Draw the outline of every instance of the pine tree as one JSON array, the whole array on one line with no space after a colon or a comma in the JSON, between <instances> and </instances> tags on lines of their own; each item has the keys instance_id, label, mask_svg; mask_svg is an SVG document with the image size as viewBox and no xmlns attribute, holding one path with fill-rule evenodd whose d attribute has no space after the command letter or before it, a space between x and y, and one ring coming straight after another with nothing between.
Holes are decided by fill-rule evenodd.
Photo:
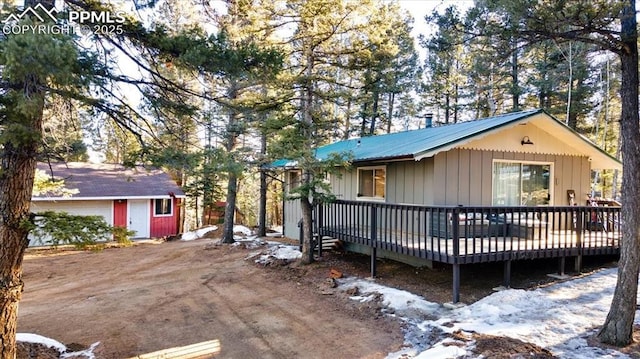
<instances>
[{"instance_id":1,"label":"pine tree","mask_svg":"<svg viewBox=\"0 0 640 359\"><path fill-rule=\"evenodd\" d=\"M443 14L435 13L431 16L427 17L427 21L437 25L436 33L431 39L422 39L422 46L427 49L427 58L425 62L425 71L427 71L427 79L425 93L430 100L426 103L431 107L442 110L445 124L458 122L462 106L461 99L465 82L464 72L463 37L462 21L456 6L446 8Z\"/></svg>"},{"instance_id":2,"label":"pine tree","mask_svg":"<svg viewBox=\"0 0 640 359\"><path fill-rule=\"evenodd\" d=\"M64 33L36 34L28 32L3 35L0 39L0 117L3 130L0 134L0 211L2 221L0 228L0 297L0 358L15 358L15 336L17 308L24 284L22 280L22 259L28 243L27 234L33 223L29 208L32 193L37 157L42 145L45 104L52 95L77 101L88 108L88 112L107 116L134 134L144 149L144 135L153 136L153 128L147 118L132 108L116 90L115 83L164 88L185 95L198 95L155 72L148 64L158 60L169 60L194 70L223 76L232 66L260 69L269 67L279 56L269 51L262 52L255 46L238 51L226 45L221 37L205 36L199 31L190 31L170 36L162 27L148 30L139 22L127 17L122 25L122 33L98 34L92 40L101 42L101 46L80 46L78 38ZM135 62L150 77L134 79L114 72L109 59L115 49ZM71 0L65 4L88 11L113 11L110 7L93 1ZM22 24L33 24L33 20L27 17L20 20ZM131 120L131 114L136 115L138 122ZM96 56L101 48L104 56ZM139 51L131 51L131 46Z\"/></svg>"},{"instance_id":3,"label":"pine tree","mask_svg":"<svg viewBox=\"0 0 640 359\"><path fill-rule=\"evenodd\" d=\"M638 39L635 0L577 2L563 2L547 3L541 2L493 0L487 2L498 11L521 16L523 24L519 31L521 37L528 45L551 40L558 43L581 43L588 44L617 55L620 61L621 79L620 93L621 103L620 129L621 135L623 170L622 233L621 253L618 269L618 279L610 311L597 337L604 343L622 346L629 344L632 340L640 264L640 245L639 239L640 219L637 209L640 205L640 164L637 152L640 147L640 138L638 58ZM497 29L482 29L487 33L499 33ZM572 80L567 89L573 88Z\"/></svg>"}]
</instances>

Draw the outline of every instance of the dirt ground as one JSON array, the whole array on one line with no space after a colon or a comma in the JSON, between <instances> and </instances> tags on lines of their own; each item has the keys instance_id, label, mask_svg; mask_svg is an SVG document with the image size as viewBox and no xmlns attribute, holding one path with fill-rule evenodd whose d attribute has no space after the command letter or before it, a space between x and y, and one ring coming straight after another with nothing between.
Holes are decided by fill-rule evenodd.
<instances>
[{"instance_id":1,"label":"dirt ground","mask_svg":"<svg viewBox=\"0 0 640 359\"><path fill-rule=\"evenodd\" d=\"M176 241L157 244L143 244L127 248L111 248L100 251L64 251L31 252L25 257L24 270L25 291L19 309L18 332L33 333L58 340L64 344L85 347L100 341L95 353L100 358L127 358L164 349L217 340L220 344L219 358L381 358L400 347L403 341L399 323L381 315L374 307L345 305L348 301L336 295L322 294L323 279L298 280L284 271L268 270L244 259L252 250L227 245L215 246L211 239L187 242Z\"/></svg>"},{"instance_id":2,"label":"dirt ground","mask_svg":"<svg viewBox=\"0 0 640 359\"><path fill-rule=\"evenodd\" d=\"M315 264L307 266L284 263L262 266L244 258L257 251L240 246L216 245L216 240L204 239L196 241L152 242L125 248L109 248L99 251L72 251L66 250L28 251L24 265L25 290L19 309L18 331L42 335L59 341L76 350L101 342L94 351L98 358L129 358L165 349L215 341L220 347L207 357L232 358L381 358L401 348L403 340L400 322L382 314L378 303L360 303L348 299L347 294L331 288L327 279L332 269L349 276L369 277L369 257L350 253L328 252ZM451 268L440 265L433 269L412 267L392 261L378 261L377 282L421 295L431 301L442 303L451 301ZM502 265L463 266L461 273L461 301L471 303L489 294L502 283ZM545 275L556 270L557 261L526 261L512 265L512 287L530 288L549 283L552 279ZM539 358L551 358L549 353L528 343L514 343L503 338L475 337L474 340L488 342L487 347L509 357L515 353L539 353ZM37 356L28 354L29 348L23 348L19 357L26 358ZM609 265L607 260L585 264L589 266Z\"/></svg>"}]
</instances>

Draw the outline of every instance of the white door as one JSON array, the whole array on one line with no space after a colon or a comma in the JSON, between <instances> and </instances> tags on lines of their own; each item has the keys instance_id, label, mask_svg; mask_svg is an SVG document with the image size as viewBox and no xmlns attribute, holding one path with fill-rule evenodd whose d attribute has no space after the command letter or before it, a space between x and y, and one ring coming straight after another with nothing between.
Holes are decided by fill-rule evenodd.
<instances>
[{"instance_id":1,"label":"white door","mask_svg":"<svg viewBox=\"0 0 640 359\"><path fill-rule=\"evenodd\" d=\"M128 229L136 232L132 238L149 238L150 234L150 223L149 219L150 215L149 200L128 200Z\"/></svg>"}]
</instances>

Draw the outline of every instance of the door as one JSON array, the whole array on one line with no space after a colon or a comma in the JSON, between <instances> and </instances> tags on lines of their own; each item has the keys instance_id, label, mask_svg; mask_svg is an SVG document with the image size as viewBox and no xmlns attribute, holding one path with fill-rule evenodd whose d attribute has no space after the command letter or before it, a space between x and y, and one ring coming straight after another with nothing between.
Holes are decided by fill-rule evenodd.
<instances>
[{"instance_id":1,"label":"door","mask_svg":"<svg viewBox=\"0 0 640 359\"><path fill-rule=\"evenodd\" d=\"M149 219L150 215L149 200L129 200L128 203L129 207L128 214L128 229L136 232L132 238L149 238L150 234L150 223Z\"/></svg>"}]
</instances>

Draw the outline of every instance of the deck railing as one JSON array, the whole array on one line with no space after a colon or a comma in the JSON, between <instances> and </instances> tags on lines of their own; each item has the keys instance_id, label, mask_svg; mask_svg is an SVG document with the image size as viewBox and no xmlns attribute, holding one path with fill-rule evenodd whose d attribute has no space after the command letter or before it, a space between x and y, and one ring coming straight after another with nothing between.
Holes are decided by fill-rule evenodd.
<instances>
[{"instance_id":1,"label":"deck railing","mask_svg":"<svg viewBox=\"0 0 640 359\"><path fill-rule=\"evenodd\" d=\"M328 236L350 242L432 261L459 264L526 259L575 256L618 253L621 233L620 207L563 206L516 207L486 206L423 206L340 200L319 206L315 212L316 232L322 236Z\"/></svg>"}]
</instances>

